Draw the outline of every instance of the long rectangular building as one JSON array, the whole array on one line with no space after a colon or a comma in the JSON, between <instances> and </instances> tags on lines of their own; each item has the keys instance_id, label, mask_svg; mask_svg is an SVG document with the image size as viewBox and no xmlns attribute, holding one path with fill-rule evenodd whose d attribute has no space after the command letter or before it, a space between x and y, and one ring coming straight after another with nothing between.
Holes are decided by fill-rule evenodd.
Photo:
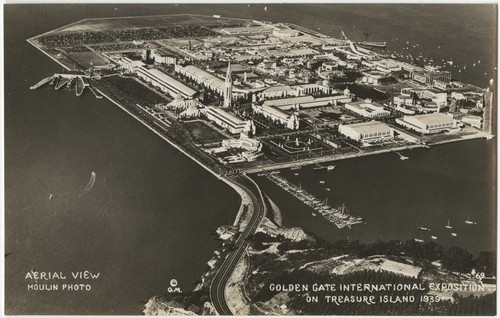
<instances>
[{"instance_id":1,"label":"long rectangular building","mask_svg":"<svg viewBox=\"0 0 500 318\"><path fill-rule=\"evenodd\" d=\"M272 120L277 121L289 129L295 130L299 128L299 117L295 114L290 114L276 107L265 105L261 105L263 106L255 105L252 106L254 112L258 114L262 114L263 116Z\"/></svg>"},{"instance_id":2,"label":"long rectangular building","mask_svg":"<svg viewBox=\"0 0 500 318\"><path fill-rule=\"evenodd\" d=\"M379 106L369 102L361 101L362 102L346 103L345 108L353 112L366 118L378 118L390 116L390 112L385 110L382 106Z\"/></svg>"},{"instance_id":3,"label":"long rectangular building","mask_svg":"<svg viewBox=\"0 0 500 318\"><path fill-rule=\"evenodd\" d=\"M429 134L438 133L446 130L451 129L456 127L456 121L450 116L443 113L433 113L431 114L420 115L410 116L404 116L401 120L401 118L396 119L397 123L404 126L408 128L424 134Z\"/></svg>"},{"instance_id":4,"label":"long rectangular building","mask_svg":"<svg viewBox=\"0 0 500 318\"><path fill-rule=\"evenodd\" d=\"M206 110L205 114L208 119L216 124L221 127L228 130L231 134L236 134L240 133L244 131L247 122L226 111L218 107L208 106Z\"/></svg>"},{"instance_id":5,"label":"long rectangular building","mask_svg":"<svg viewBox=\"0 0 500 318\"><path fill-rule=\"evenodd\" d=\"M173 97L175 97L180 93L183 98L187 98L191 99L196 94L195 90L180 82L174 78L156 69L149 69L145 67L139 67L137 73L138 77L151 84L163 92L167 93Z\"/></svg>"},{"instance_id":6,"label":"long rectangular building","mask_svg":"<svg viewBox=\"0 0 500 318\"><path fill-rule=\"evenodd\" d=\"M369 121L371 122L366 122L347 125L341 124L338 129L340 133L347 137L357 141L374 141L393 138L394 134L393 129L388 125L378 121Z\"/></svg>"}]
</instances>

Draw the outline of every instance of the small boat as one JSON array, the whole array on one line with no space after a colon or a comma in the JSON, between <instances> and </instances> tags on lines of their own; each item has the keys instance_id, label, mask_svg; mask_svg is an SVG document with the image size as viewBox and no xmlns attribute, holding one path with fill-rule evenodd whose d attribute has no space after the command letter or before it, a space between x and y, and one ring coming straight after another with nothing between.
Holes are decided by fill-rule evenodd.
<instances>
[{"instance_id":1,"label":"small boat","mask_svg":"<svg viewBox=\"0 0 500 318\"><path fill-rule=\"evenodd\" d=\"M415 238L415 240L414 238L415 242L423 243L424 241L425 240Z\"/></svg>"},{"instance_id":2,"label":"small boat","mask_svg":"<svg viewBox=\"0 0 500 318\"><path fill-rule=\"evenodd\" d=\"M298 176L300 174L298 173L294 173L295 176Z\"/></svg>"},{"instance_id":3,"label":"small boat","mask_svg":"<svg viewBox=\"0 0 500 318\"><path fill-rule=\"evenodd\" d=\"M402 160L407 160L410 158L405 156L404 156L398 152L396 152L399 156L401 161Z\"/></svg>"},{"instance_id":4,"label":"small boat","mask_svg":"<svg viewBox=\"0 0 500 318\"><path fill-rule=\"evenodd\" d=\"M452 229L452 226L450 226L450 220L449 218L447 225L446 224L445 228Z\"/></svg>"},{"instance_id":5,"label":"small boat","mask_svg":"<svg viewBox=\"0 0 500 318\"><path fill-rule=\"evenodd\" d=\"M475 222L470 220L470 216L468 216L467 220L465 222L466 224L473 225L478 224Z\"/></svg>"},{"instance_id":6,"label":"small boat","mask_svg":"<svg viewBox=\"0 0 500 318\"><path fill-rule=\"evenodd\" d=\"M312 214L313 216L317 216L317 214L313 212Z\"/></svg>"},{"instance_id":7,"label":"small boat","mask_svg":"<svg viewBox=\"0 0 500 318\"><path fill-rule=\"evenodd\" d=\"M431 239L436 240L437 238L437 236L431 236Z\"/></svg>"},{"instance_id":8,"label":"small boat","mask_svg":"<svg viewBox=\"0 0 500 318\"><path fill-rule=\"evenodd\" d=\"M335 169L337 167L334 165L330 165L328 166L327 167L327 171L331 171Z\"/></svg>"},{"instance_id":9,"label":"small boat","mask_svg":"<svg viewBox=\"0 0 500 318\"><path fill-rule=\"evenodd\" d=\"M322 180L318 182L321 184L324 184L326 182Z\"/></svg>"},{"instance_id":10,"label":"small boat","mask_svg":"<svg viewBox=\"0 0 500 318\"><path fill-rule=\"evenodd\" d=\"M53 197L53 194L51 194L53 193L49 194L49 199L50 201Z\"/></svg>"},{"instance_id":11,"label":"small boat","mask_svg":"<svg viewBox=\"0 0 500 318\"><path fill-rule=\"evenodd\" d=\"M331 189L329 188L325 188L326 191L331 191Z\"/></svg>"},{"instance_id":12,"label":"small boat","mask_svg":"<svg viewBox=\"0 0 500 318\"><path fill-rule=\"evenodd\" d=\"M426 227L418 227L419 230L426 231L430 231L430 229Z\"/></svg>"},{"instance_id":13,"label":"small boat","mask_svg":"<svg viewBox=\"0 0 500 318\"><path fill-rule=\"evenodd\" d=\"M457 233L454 233L454 232L450 234L454 237L458 236L457 235Z\"/></svg>"}]
</instances>

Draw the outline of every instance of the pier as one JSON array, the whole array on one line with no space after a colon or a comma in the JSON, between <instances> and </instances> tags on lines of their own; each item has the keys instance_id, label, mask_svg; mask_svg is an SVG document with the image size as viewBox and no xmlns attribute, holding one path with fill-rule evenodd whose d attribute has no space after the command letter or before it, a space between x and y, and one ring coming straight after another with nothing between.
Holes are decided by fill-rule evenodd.
<instances>
[{"instance_id":1,"label":"pier","mask_svg":"<svg viewBox=\"0 0 500 318\"><path fill-rule=\"evenodd\" d=\"M95 90L90 86L88 86L90 90L94 95L97 99L102 99L103 97L102 95Z\"/></svg>"},{"instance_id":2,"label":"pier","mask_svg":"<svg viewBox=\"0 0 500 318\"><path fill-rule=\"evenodd\" d=\"M335 224L338 228L342 228L346 227L351 228L351 226L362 223L364 219L352 216L346 213L346 209L343 204L336 208L332 208L326 201L324 202L312 195L308 193L300 187L298 187L280 176L276 173L270 173L265 175L267 179L268 179L284 190L291 194L302 202L310 207L327 219L330 222Z\"/></svg>"},{"instance_id":3,"label":"pier","mask_svg":"<svg viewBox=\"0 0 500 318\"><path fill-rule=\"evenodd\" d=\"M49 76L51 77L47 77L41 80L36 84L30 87L31 90L33 90L37 89L50 82L53 78L53 76Z\"/></svg>"},{"instance_id":4,"label":"pier","mask_svg":"<svg viewBox=\"0 0 500 318\"><path fill-rule=\"evenodd\" d=\"M55 90L58 90L65 86L70 80L69 78L59 78L59 79L56 85L55 86Z\"/></svg>"},{"instance_id":5,"label":"pier","mask_svg":"<svg viewBox=\"0 0 500 318\"><path fill-rule=\"evenodd\" d=\"M81 96L83 93L85 89L85 88L90 86L88 80L85 79L81 77L77 77L76 82L76 96Z\"/></svg>"}]
</instances>

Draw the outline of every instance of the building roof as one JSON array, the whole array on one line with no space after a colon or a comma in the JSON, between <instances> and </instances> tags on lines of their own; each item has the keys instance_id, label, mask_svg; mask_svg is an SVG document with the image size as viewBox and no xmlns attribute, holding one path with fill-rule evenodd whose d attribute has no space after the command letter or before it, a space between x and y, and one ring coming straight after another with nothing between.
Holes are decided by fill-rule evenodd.
<instances>
[{"instance_id":1,"label":"building roof","mask_svg":"<svg viewBox=\"0 0 500 318\"><path fill-rule=\"evenodd\" d=\"M195 66L191 65L187 65L186 67L185 65L186 72L187 71L208 84L209 86L213 86L223 90L225 86L225 81L212 74L205 71ZM233 86L233 92L248 92L246 91L238 88Z\"/></svg>"},{"instance_id":2,"label":"building roof","mask_svg":"<svg viewBox=\"0 0 500 318\"><path fill-rule=\"evenodd\" d=\"M391 130L391 127L384 123L377 121L371 121L369 122L365 122L347 125L343 125L344 127L348 127L361 134L366 134L371 133L375 131L386 131Z\"/></svg>"},{"instance_id":3,"label":"building roof","mask_svg":"<svg viewBox=\"0 0 500 318\"><path fill-rule=\"evenodd\" d=\"M217 107L210 106L206 109L213 115L226 122L231 124L235 126L240 125L244 125L245 121L226 111L222 109Z\"/></svg>"},{"instance_id":4,"label":"building roof","mask_svg":"<svg viewBox=\"0 0 500 318\"><path fill-rule=\"evenodd\" d=\"M263 105L262 107L264 111L276 117L280 118L287 121L290 116L289 114L282 110L271 106Z\"/></svg>"},{"instance_id":5,"label":"building roof","mask_svg":"<svg viewBox=\"0 0 500 318\"><path fill-rule=\"evenodd\" d=\"M380 111L384 110L382 105L377 104L370 102L363 101L360 101L356 102L352 102L347 104L358 109L363 109L368 110L368 109Z\"/></svg>"},{"instance_id":6,"label":"building roof","mask_svg":"<svg viewBox=\"0 0 500 318\"><path fill-rule=\"evenodd\" d=\"M432 114L428 114L411 116L410 117L415 119L427 125L433 125L443 123L453 122L453 118L443 113L430 113Z\"/></svg>"},{"instance_id":7,"label":"building roof","mask_svg":"<svg viewBox=\"0 0 500 318\"><path fill-rule=\"evenodd\" d=\"M288 91L292 90L292 87L287 85L282 85L280 86L274 86L267 88L262 92L264 93L268 92L281 91Z\"/></svg>"},{"instance_id":8,"label":"building roof","mask_svg":"<svg viewBox=\"0 0 500 318\"><path fill-rule=\"evenodd\" d=\"M168 75L156 69L147 69L141 66L140 70L149 74L153 77L169 85L179 91L189 96L193 95L197 92L195 90L182 83Z\"/></svg>"},{"instance_id":9,"label":"building roof","mask_svg":"<svg viewBox=\"0 0 500 318\"><path fill-rule=\"evenodd\" d=\"M280 106L296 104L312 102L315 100L313 96L302 96L298 97L295 97L282 99L270 100L265 101L263 105L268 106Z\"/></svg>"}]
</instances>

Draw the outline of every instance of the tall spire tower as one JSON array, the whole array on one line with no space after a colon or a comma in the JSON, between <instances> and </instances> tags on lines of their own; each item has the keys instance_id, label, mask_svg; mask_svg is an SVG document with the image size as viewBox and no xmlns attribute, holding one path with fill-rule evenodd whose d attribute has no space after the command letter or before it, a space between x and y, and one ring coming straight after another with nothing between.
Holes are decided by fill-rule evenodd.
<instances>
[{"instance_id":1,"label":"tall spire tower","mask_svg":"<svg viewBox=\"0 0 500 318\"><path fill-rule=\"evenodd\" d=\"M224 97L224 102L223 106L226 107L231 107L232 105L232 88L233 84L231 74L231 62L229 61L225 80Z\"/></svg>"}]
</instances>

